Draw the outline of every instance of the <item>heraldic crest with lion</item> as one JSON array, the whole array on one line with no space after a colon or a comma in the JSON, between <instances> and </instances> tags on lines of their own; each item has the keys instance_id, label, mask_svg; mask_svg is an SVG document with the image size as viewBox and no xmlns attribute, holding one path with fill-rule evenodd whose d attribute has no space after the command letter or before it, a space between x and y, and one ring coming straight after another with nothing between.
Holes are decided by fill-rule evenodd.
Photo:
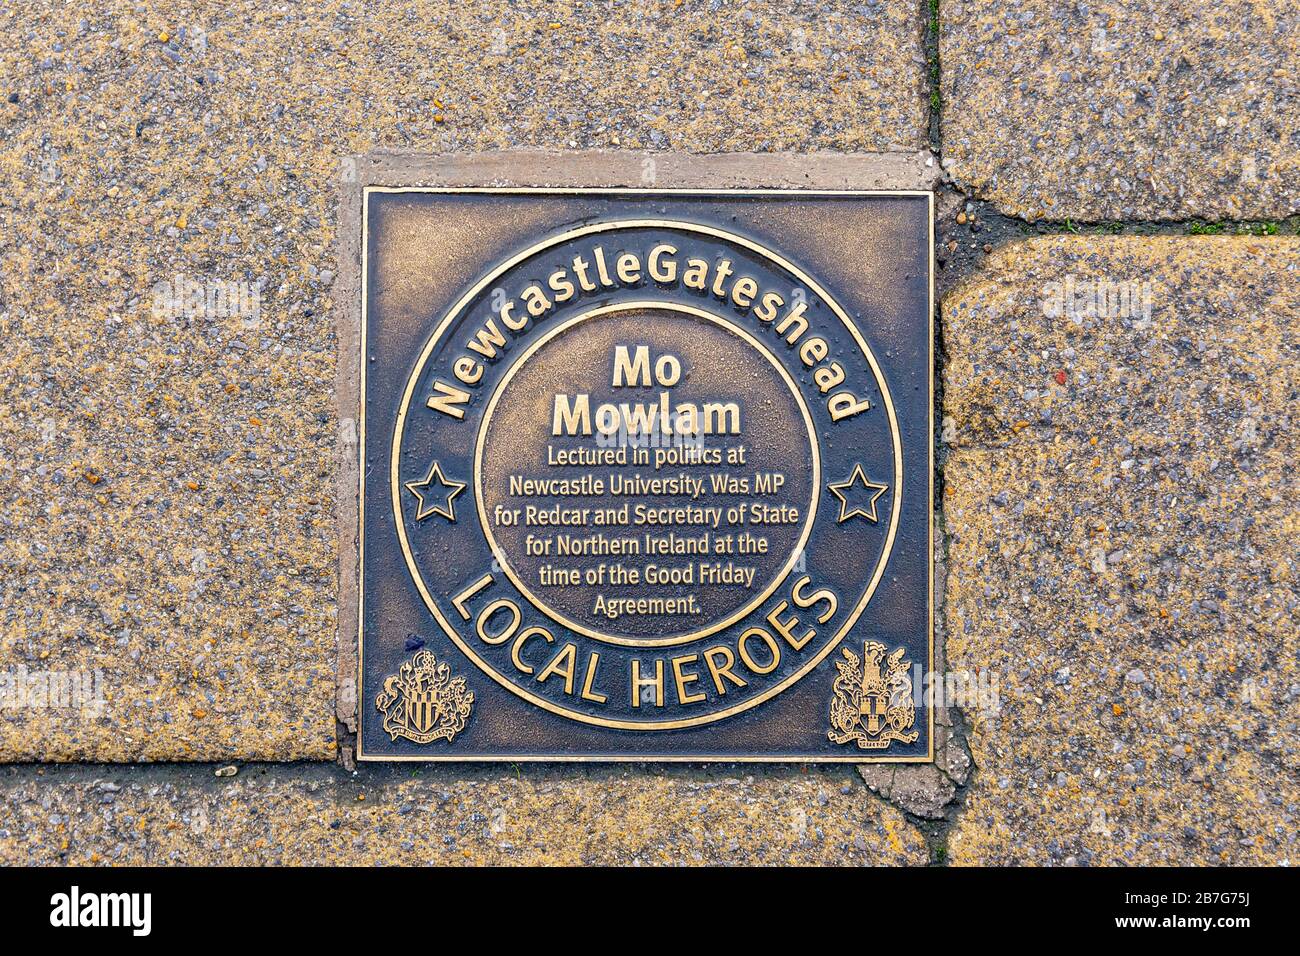
<instances>
[{"instance_id":1,"label":"heraldic crest with lion","mask_svg":"<svg viewBox=\"0 0 1300 956\"><path fill-rule=\"evenodd\" d=\"M829 740L839 744L854 742L862 750L884 750L894 741L906 744L915 742L919 733L911 729L915 721L915 703L909 663L904 659L904 648L899 648L889 655L885 645L870 641L864 643L862 658L846 647L842 652L844 660L835 662L839 673L834 685L834 696L831 702Z\"/></svg>"},{"instance_id":2,"label":"heraldic crest with lion","mask_svg":"<svg viewBox=\"0 0 1300 956\"><path fill-rule=\"evenodd\" d=\"M383 728L394 741L400 736L419 744L425 744L440 739L450 742L465 726L474 702L474 694L468 690L465 678L451 676L450 667L428 650L421 650L410 660L401 665L397 674L386 678L382 690L376 698L376 708L384 714Z\"/></svg>"}]
</instances>

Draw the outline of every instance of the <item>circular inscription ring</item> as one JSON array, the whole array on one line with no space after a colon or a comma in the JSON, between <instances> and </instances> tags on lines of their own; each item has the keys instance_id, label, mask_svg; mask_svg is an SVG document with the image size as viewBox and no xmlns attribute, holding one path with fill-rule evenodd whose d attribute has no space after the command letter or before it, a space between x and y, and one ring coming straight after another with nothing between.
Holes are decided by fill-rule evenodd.
<instances>
[{"instance_id":1,"label":"circular inscription ring","mask_svg":"<svg viewBox=\"0 0 1300 956\"><path fill-rule=\"evenodd\" d=\"M620 729L662 731L704 724L743 712L794 686L828 656L859 617L882 577L897 529L902 453L894 406L878 363L857 324L819 283L777 252L747 237L677 220L601 222L564 232L512 256L482 277L440 320L416 362L398 407L390 467L396 539L421 598L452 641L482 672L530 703L579 722Z\"/></svg>"},{"instance_id":2,"label":"circular inscription ring","mask_svg":"<svg viewBox=\"0 0 1300 956\"><path fill-rule=\"evenodd\" d=\"M475 467L477 508L484 533L506 576L544 613L579 634L626 646L662 646L687 643L720 631L755 609L778 587L800 558L812 527L820 486L820 458L812 416L790 373L762 343L746 330L702 309L679 303L648 300L599 306L545 333L513 364L490 399L477 436ZM497 528L494 512L507 499L518 462L541 465L552 442L552 419L534 414L537 394L593 394L607 368L600 355L616 355L633 339L645 348L650 379L654 377L650 356L670 356L685 368L672 391L675 399L698 398L697 408L741 381L744 407L749 411L747 468L776 472L791 460L810 463L781 484L780 500L796 502L803 519L772 527L766 553L754 556L755 574L715 587L699 597L707 606L699 617L663 622L649 616L597 614L593 610L599 587L582 579L545 589L537 586L542 568L552 563L551 548L527 546L538 538L521 522ZM614 467L603 495L567 496L569 501L592 505L585 512L589 518L615 481L619 496L671 506L677 498L701 498L728 480L708 473L694 476L679 468L664 480L685 489L685 494L654 495L656 471L633 464ZM641 451L651 466L665 449L692 449L706 444L694 432L675 442L662 428L629 432L621 419L603 442L598 420L592 427L594 448L612 448L621 444L634 454L613 455L631 461ZM644 540L591 531L584 523L582 531L565 530L548 539L563 546L563 558L600 556L609 550L646 552ZM667 587L701 584L699 569L671 562L651 565ZM566 483L579 480L587 471L581 464L553 467ZM636 352L628 348L628 363L635 363ZM578 353L590 355L590 361L575 360Z\"/></svg>"}]
</instances>

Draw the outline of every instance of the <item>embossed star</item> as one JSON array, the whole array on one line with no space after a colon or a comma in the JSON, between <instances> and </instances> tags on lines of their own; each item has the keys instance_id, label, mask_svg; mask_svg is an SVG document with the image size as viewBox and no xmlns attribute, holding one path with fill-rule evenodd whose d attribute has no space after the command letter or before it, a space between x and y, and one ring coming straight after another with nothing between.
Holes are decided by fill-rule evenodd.
<instances>
[{"instance_id":1,"label":"embossed star","mask_svg":"<svg viewBox=\"0 0 1300 956\"><path fill-rule=\"evenodd\" d=\"M888 489L888 485L875 483L868 480L860 464L855 464L849 479L842 482L828 484L829 489L840 501L840 514L837 523L842 523L850 518L860 516L873 523L878 523L877 502ZM855 486L859 486L869 496L865 506L849 504L849 495L853 493Z\"/></svg>"},{"instance_id":2,"label":"embossed star","mask_svg":"<svg viewBox=\"0 0 1300 956\"><path fill-rule=\"evenodd\" d=\"M439 462L435 459L425 480L405 482L405 488L415 496L419 503L415 520L419 522L435 513L454 523L456 519L454 509L453 500L467 487L466 483L457 482L449 479L443 473Z\"/></svg>"}]
</instances>

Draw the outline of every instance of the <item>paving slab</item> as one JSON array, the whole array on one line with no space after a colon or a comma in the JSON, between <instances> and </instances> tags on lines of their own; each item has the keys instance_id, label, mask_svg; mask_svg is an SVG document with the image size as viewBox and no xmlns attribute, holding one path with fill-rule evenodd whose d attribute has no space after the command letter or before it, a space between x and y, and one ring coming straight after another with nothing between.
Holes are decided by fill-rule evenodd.
<instances>
[{"instance_id":1,"label":"paving slab","mask_svg":"<svg viewBox=\"0 0 1300 956\"><path fill-rule=\"evenodd\" d=\"M945 397L944 521L949 545L945 615L948 663L955 670L983 668L998 681L1000 708L967 710L974 771L948 845L952 862L971 864L1278 864L1300 860L1300 737L1298 730L1300 603L1296 459L1300 452L1296 397L1300 384L1300 239L1080 237L1029 240L995 251L982 272L944 299Z\"/></svg>"},{"instance_id":2,"label":"paving slab","mask_svg":"<svg viewBox=\"0 0 1300 956\"><path fill-rule=\"evenodd\" d=\"M248 765L232 777L217 777L211 764L174 767L13 767L0 770L0 863L274 865L468 864L613 865L665 864L924 865L930 857L923 835L896 810L868 793L849 766L828 771L790 768L750 773L707 769L535 768L522 777L510 769L368 770L356 776L325 764L292 766Z\"/></svg>"},{"instance_id":3,"label":"paving slab","mask_svg":"<svg viewBox=\"0 0 1300 956\"><path fill-rule=\"evenodd\" d=\"M971 0L941 4L942 145L945 163L957 184L1016 216L1063 221L1225 219L1272 220L1300 213L1300 5L1291 0L1225 0L1209 5L1189 0L1079 3L1072 0L1008 0L994 4Z\"/></svg>"},{"instance_id":4,"label":"paving slab","mask_svg":"<svg viewBox=\"0 0 1300 956\"><path fill-rule=\"evenodd\" d=\"M917 150L925 145L924 66L914 10L893 5L684 4L527 3L132 3L113 0L90 7L45 3L5 6L1 18L0 120L0 397L4 451L0 467L0 672L37 689L27 705L0 709L0 760L326 759L335 755L335 451L341 427L333 408L336 360L333 308L340 158L385 148L441 152L516 146L738 152L773 150ZM96 707L34 706L55 680L60 701L85 677Z\"/></svg>"}]
</instances>

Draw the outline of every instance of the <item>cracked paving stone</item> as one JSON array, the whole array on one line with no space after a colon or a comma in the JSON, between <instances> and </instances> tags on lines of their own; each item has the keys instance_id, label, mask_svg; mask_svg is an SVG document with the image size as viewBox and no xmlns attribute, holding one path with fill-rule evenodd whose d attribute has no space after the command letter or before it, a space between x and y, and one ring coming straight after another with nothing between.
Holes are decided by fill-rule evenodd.
<instances>
[{"instance_id":1,"label":"cracked paving stone","mask_svg":"<svg viewBox=\"0 0 1300 956\"><path fill-rule=\"evenodd\" d=\"M871 790L894 805L916 816L928 819L943 819L945 810L956 794L956 786L936 765L924 764L891 766L877 764L859 766L859 772Z\"/></svg>"},{"instance_id":2,"label":"cracked paving stone","mask_svg":"<svg viewBox=\"0 0 1300 956\"><path fill-rule=\"evenodd\" d=\"M951 730L941 727L936 730L936 764L956 785L963 785L967 782L972 766L969 753L962 739L953 737Z\"/></svg>"}]
</instances>

